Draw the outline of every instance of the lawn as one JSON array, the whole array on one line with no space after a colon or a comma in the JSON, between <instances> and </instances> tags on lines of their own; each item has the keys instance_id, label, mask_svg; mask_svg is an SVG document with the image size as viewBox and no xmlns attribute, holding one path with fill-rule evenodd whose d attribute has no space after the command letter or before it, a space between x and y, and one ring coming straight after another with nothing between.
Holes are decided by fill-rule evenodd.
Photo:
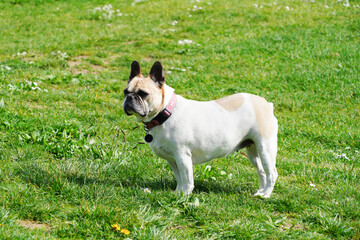
<instances>
[{"instance_id":1,"label":"lawn","mask_svg":"<svg viewBox=\"0 0 360 240\"><path fill-rule=\"evenodd\" d=\"M206 0L129 0L125 1L103 0L0 0L0 239L269 239L360 239L360 0L345 2L333 0L254 1ZM146 74L155 61L161 61L165 69L167 84L175 88L178 95L197 100L211 100L238 92L247 92L263 96L274 105L279 124L279 142L277 162L279 177L270 200L253 196L259 185L256 170L241 152L195 167L195 188L192 196L182 196L175 193L176 182L166 161L156 156L143 141L145 133L142 125L122 111L123 93L133 60L138 60Z\"/></svg>"}]
</instances>

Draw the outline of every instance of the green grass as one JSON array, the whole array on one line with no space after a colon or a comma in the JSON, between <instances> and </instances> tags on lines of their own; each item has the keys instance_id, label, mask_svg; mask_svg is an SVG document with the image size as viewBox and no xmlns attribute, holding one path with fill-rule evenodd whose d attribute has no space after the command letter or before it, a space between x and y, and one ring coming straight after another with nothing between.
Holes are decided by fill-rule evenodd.
<instances>
[{"instance_id":1,"label":"green grass","mask_svg":"<svg viewBox=\"0 0 360 240\"><path fill-rule=\"evenodd\" d=\"M360 233L360 35L360 1L350 1L350 8L337 1L222 1L218 0L184 1L168 0L136 1L89 1L1 0L0 8L0 239L7 239L240 239L360 239ZM247 92L260 95L274 103L280 127L277 164L279 175L272 197L268 199L252 197L259 184L256 171L242 154L236 153L195 168L195 193L188 197L182 197L173 192L176 184L170 168L165 161L153 154L147 145L142 144L144 133L141 124L122 112L123 90L126 85L132 60L138 60L146 74L155 60L161 61L165 68L167 83L183 96L198 100L208 100L222 97L237 92ZM127 236L111 228L114 223L131 232ZM112 12L94 9L112 4ZM178 40L191 39L193 44L180 45ZM24 228L24 221L35 223L33 228ZM144 188L149 188L152 193L145 193Z\"/></svg>"}]
</instances>

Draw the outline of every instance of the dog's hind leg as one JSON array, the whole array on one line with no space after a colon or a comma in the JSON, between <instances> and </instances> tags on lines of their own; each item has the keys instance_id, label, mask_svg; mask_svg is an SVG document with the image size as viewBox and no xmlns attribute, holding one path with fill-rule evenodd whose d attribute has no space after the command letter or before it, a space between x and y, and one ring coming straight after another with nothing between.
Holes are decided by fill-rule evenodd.
<instances>
[{"instance_id":1,"label":"dog's hind leg","mask_svg":"<svg viewBox=\"0 0 360 240\"><path fill-rule=\"evenodd\" d=\"M276 135L275 137L268 139L263 139L256 144L256 146L257 152L261 159L262 166L266 176L266 183L264 189L256 194L259 195L265 198L269 198L273 190L278 174L276 168L276 164L277 144L277 140Z\"/></svg>"},{"instance_id":2,"label":"dog's hind leg","mask_svg":"<svg viewBox=\"0 0 360 240\"><path fill-rule=\"evenodd\" d=\"M257 171L260 181L260 186L258 190L255 194L256 195L263 195L265 190L266 182L266 175L264 170L262 164L259 154L257 153L255 144L250 144L246 149L248 158L252 164L256 167Z\"/></svg>"}]
</instances>

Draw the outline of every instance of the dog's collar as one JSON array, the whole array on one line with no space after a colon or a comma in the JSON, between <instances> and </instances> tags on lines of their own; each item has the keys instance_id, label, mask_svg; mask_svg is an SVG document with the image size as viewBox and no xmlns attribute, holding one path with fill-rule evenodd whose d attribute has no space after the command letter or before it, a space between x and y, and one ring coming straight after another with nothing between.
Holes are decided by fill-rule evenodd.
<instances>
[{"instance_id":1,"label":"dog's collar","mask_svg":"<svg viewBox=\"0 0 360 240\"><path fill-rule=\"evenodd\" d=\"M174 92L170 101L164 110L163 110L154 118L149 122L144 122L145 127L148 131L149 130L152 128L162 124L163 123L170 117L174 108L176 104L176 96Z\"/></svg>"}]
</instances>

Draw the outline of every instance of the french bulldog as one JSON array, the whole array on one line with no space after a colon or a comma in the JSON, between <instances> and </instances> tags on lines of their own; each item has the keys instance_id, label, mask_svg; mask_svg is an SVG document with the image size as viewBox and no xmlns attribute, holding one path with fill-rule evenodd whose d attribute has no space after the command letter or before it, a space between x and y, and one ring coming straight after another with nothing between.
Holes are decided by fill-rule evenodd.
<instances>
[{"instance_id":1,"label":"french bulldog","mask_svg":"<svg viewBox=\"0 0 360 240\"><path fill-rule=\"evenodd\" d=\"M143 123L147 132L145 138L151 149L159 156L167 160L174 173L177 183L176 191L185 194L190 194L194 188L193 165L204 163L215 158L223 157L246 147L247 156L252 164L256 167L260 182L260 186L255 195L269 199L278 176L276 168L278 122L273 112L273 104L258 96L246 93L239 93L215 100L209 101L196 101L187 99L174 93L174 89L165 84L164 72L161 63L157 61L153 65L148 76L144 77L141 71L140 64L134 60L131 65L131 70L127 86L124 91L125 98L123 105L124 112L128 115L135 115L138 121Z\"/></svg>"}]
</instances>

